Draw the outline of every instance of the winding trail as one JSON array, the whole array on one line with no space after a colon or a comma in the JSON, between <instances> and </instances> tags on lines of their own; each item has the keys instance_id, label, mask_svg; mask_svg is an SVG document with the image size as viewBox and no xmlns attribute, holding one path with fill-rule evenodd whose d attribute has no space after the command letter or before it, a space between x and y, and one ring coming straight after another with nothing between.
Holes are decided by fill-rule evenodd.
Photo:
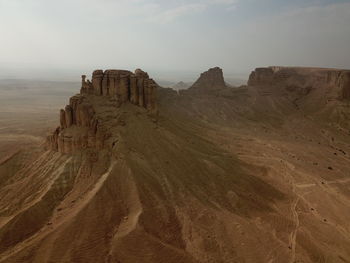
<instances>
[{"instance_id":1,"label":"winding trail","mask_svg":"<svg viewBox=\"0 0 350 263\"><path fill-rule=\"evenodd\" d=\"M291 206L291 210L293 218L294 223L295 221L295 226L293 231L290 234L289 238L290 246L292 253L290 261L290 263L294 263L296 258L296 244L297 234L299 227L300 223L298 214L297 209L296 209L300 199L300 197L296 192L296 185L293 176L288 174L287 169L287 164L283 161L285 177L289 177L291 179L292 191L295 197L296 197L294 202L293 202Z\"/></svg>"},{"instance_id":2,"label":"winding trail","mask_svg":"<svg viewBox=\"0 0 350 263\"><path fill-rule=\"evenodd\" d=\"M324 181L324 183L325 185L330 184L345 184L350 182L350 178L346 178L348 179L341 179L328 181ZM295 186L298 188L306 188L318 186L320 184L314 183L310 183L306 184L296 184Z\"/></svg>"},{"instance_id":3,"label":"winding trail","mask_svg":"<svg viewBox=\"0 0 350 263\"><path fill-rule=\"evenodd\" d=\"M298 196L291 208L292 213L294 218L295 223L295 227L294 231L290 234L290 239L292 252L292 256L290 262L293 263L295 262L296 254L296 241L298 229L300 224L299 220L299 216L297 211L296 208L298 204L300 197Z\"/></svg>"}]
</instances>

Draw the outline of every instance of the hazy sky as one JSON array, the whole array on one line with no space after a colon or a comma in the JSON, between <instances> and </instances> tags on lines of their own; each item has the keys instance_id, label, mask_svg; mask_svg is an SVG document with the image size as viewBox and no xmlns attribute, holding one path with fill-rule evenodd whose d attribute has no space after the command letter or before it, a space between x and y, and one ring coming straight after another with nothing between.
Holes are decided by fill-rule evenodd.
<instances>
[{"instance_id":1,"label":"hazy sky","mask_svg":"<svg viewBox=\"0 0 350 263\"><path fill-rule=\"evenodd\" d=\"M151 73L167 75L176 72L200 72L216 65L224 68L226 74L245 73L258 66L275 65L293 65L350 68L350 1L330 0L160 0L0 0L0 77L27 71L75 72L97 68L121 68L132 69L140 67Z\"/></svg>"}]
</instances>

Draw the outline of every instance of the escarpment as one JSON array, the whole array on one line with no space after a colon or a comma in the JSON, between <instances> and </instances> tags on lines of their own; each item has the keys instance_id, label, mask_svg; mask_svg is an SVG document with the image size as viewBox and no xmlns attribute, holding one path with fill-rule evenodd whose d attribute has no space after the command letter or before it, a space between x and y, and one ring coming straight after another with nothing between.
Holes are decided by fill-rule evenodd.
<instances>
[{"instance_id":1,"label":"escarpment","mask_svg":"<svg viewBox=\"0 0 350 263\"><path fill-rule=\"evenodd\" d=\"M325 97L331 100L336 99L344 100L345 99L350 99L350 70L327 69L321 68L286 67L268 67L264 68L256 68L250 75L248 82L248 86L285 86L288 91L298 91L303 93L307 93L313 89L325 89Z\"/></svg>"},{"instance_id":2,"label":"escarpment","mask_svg":"<svg viewBox=\"0 0 350 263\"><path fill-rule=\"evenodd\" d=\"M65 108L60 110L60 126L56 128L52 135L47 137L47 145L49 149L63 153L72 153L79 150L88 148L101 149L106 147L105 141L112 135L104 127L103 122L118 122L117 115L118 109L123 104L129 103L143 108L149 112L153 112L157 111L156 93L158 86L154 80L150 79L147 73L139 69L134 72L123 70L95 70L92 75L92 81L87 80L85 75L82 76L82 83L80 93L70 98L69 104Z\"/></svg>"}]
</instances>

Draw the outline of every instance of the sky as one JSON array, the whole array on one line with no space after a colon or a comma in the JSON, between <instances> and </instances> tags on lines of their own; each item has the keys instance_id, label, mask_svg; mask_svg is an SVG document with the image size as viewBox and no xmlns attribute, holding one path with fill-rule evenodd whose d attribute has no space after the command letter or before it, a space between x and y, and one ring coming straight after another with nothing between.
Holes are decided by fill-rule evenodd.
<instances>
[{"instance_id":1,"label":"sky","mask_svg":"<svg viewBox=\"0 0 350 263\"><path fill-rule=\"evenodd\" d=\"M187 80L211 67L218 66L224 69L226 75L244 76L256 67L274 65L350 68L350 0L175 0L4 0L0 0L0 78L13 77L70 77L99 68L103 69L112 68L130 69L141 68L154 75L167 79Z\"/></svg>"}]
</instances>

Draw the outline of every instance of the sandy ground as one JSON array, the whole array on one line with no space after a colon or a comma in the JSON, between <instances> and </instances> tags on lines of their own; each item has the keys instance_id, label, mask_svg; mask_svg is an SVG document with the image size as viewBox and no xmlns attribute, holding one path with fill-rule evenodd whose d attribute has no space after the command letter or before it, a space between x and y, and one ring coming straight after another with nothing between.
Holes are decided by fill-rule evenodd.
<instances>
[{"instance_id":1,"label":"sandy ground","mask_svg":"<svg viewBox=\"0 0 350 263\"><path fill-rule=\"evenodd\" d=\"M37 81L33 80L0 80L0 159L5 158L9 152L19 151L19 147L35 144L42 142L44 137L57 125L59 118L57 113L57 109L64 107L66 103L67 98L79 91L79 83L63 82Z\"/></svg>"}]
</instances>

